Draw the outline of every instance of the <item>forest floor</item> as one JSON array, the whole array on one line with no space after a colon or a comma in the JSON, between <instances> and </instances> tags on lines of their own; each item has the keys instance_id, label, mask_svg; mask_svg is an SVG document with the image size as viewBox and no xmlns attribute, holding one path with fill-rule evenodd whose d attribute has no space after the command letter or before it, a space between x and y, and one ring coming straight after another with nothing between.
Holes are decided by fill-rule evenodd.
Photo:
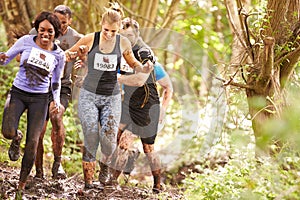
<instances>
[{"instance_id":1,"label":"forest floor","mask_svg":"<svg viewBox=\"0 0 300 200\"><path fill-rule=\"evenodd\" d=\"M154 194L151 187L144 186L138 184L134 185L130 184L122 184L117 188L108 188L99 187L99 189L95 189L83 190L83 186L84 184L82 174L76 174L66 179L55 180L50 177L46 177L45 179L33 178L34 174L31 173L24 191L20 192L16 190L18 184L19 172L20 168L10 166L9 162L7 161L0 163L0 199L38 199L77 199L81 200L90 199L114 199L112 200L127 199L185 199L180 189L175 187L167 188L165 187L164 191L158 194Z\"/></svg>"}]
</instances>

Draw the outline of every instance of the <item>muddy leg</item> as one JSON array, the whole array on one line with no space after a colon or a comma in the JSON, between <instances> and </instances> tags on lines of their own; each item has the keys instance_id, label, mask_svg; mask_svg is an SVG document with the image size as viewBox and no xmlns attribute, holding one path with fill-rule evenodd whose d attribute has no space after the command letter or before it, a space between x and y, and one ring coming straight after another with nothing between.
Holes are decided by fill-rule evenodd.
<instances>
[{"instance_id":1,"label":"muddy leg","mask_svg":"<svg viewBox=\"0 0 300 200\"><path fill-rule=\"evenodd\" d=\"M124 171L125 168L128 162L128 159L131 154L130 153L129 149L133 142L136 137L136 136L131 133L131 132L127 130L123 131L119 130L118 135L117 143L117 147L113 155L112 162L113 169L112 173L114 181L115 180L117 180L122 171Z\"/></svg>"},{"instance_id":2,"label":"muddy leg","mask_svg":"<svg viewBox=\"0 0 300 200\"><path fill-rule=\"evenodd\" d=\"M52 175L54 179L58 179L60 178L64 179L67 177L61 165L61 163L62 149L64 144L65 138L65 130L63 122L63 115L66 109L62 107L58 113L54 112L51 111L56 108L53 102L51 102L49 110L50 110L50 118L52 125L51 137L54 156L54 160L52 168Z\"/></svg>"},{"instance_id":3,"label":"muddy leg","mask_svg":"<svg viewBox=\"0 0 300 200\"><path fill-rule=\"evenodd\" d=\"M149 162L153 177L154 184L153 185L153 192L158 193L160 192L162 188L161 187L161 166L159 157L154 151L154 144L147 144L143 143L143 149Z\"/></svg>"},{"instance_id":4,"label":"muddy leg","mask_svg":"<svg viewBox=\"0 0 300 200\"><path fill-rule=\"evenodd\" d=\"M37 151L36 157L35 161L36 173L35 177L39 178L43 178L44 175L43 170L43 155L44 153L43 140L46 130L48 121L45 121L43 129L39 138L39 141Z\"/></svg>"}]
</instances>

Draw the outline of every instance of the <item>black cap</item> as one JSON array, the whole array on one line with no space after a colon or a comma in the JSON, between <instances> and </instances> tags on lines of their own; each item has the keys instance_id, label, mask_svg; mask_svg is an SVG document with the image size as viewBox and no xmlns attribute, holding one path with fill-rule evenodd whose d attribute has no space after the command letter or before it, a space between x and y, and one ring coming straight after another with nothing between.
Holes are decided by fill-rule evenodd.
<instances>
[{"instance_id":1,"label":"black cap","mask_svg":"<svg viewBox=\"0 0 300 200\"><path fill-rule=\"evenodd\" d=\"M54 12L56 12L60 13L64 15L68 14L70 18L72 16L72 12L70 8L68 6L64 5L59 5L54 8Z\"/></svg>"}]
</instances>

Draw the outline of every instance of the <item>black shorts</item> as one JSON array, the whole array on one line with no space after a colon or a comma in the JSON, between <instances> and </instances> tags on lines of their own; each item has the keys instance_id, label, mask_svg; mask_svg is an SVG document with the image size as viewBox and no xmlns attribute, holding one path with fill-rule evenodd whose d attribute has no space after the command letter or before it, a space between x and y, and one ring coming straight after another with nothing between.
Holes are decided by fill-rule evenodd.
<instances>
[{"instance_id":1,"label":"black shorts","mask_svg":"<svg viewBox=\"0 0 300 200\"><path fill-rule=\"evenodd\" d=\"M148 105L142 108L136 107L130 107L127 102L122 102L122 111L120 123L126 125L125 129L129 130L130 131L134 134L140 136L143 143L150 144L154 144L157 134L158 124L159 120L160 108L159 104L156 104Z\"/></svg>"},{"instance_id":2,"label":"black shorts","mask_svg":"<svg viewBox=\"0 0 300 200\"><path fill-rule=\"evenodd\" d=\"M71 99L71 92L72 92L70 88L68 87L61 87L60 98L60 102L64 107L66 110L68 106ZM50 104L54 99L53 100L53 95L51 91L49 94L49 102L48 109L50 105ZM46 120L49 120L49 108L48 110Z\"/></svg>"}]
</instances>

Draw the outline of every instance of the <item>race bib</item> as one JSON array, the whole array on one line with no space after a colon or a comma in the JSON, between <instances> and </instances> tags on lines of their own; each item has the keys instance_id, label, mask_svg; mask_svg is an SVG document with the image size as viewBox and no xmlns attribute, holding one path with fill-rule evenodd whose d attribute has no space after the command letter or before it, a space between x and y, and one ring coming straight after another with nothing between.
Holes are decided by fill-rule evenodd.
<instances>
[{"instance_id":1,"label":"race bib","mask_svg":"<svg viewBox=\"0 0 300 200\"><path fill-rule=\"evenodd\" d=\"M117 56L116 54L112 55L106 55L97 53L95 54L94 65L94 69L102 71L116 71L117 67Z\"/></svg>"},{"instance_id":2,"label":"race bib","mask_svg":"<svg viewBox=\"0 0 300 200\"><path fill-rule=\"evenodd\" d=\"M51 68L54 64L55 56L47 52L33 47L30 53L27 63L50 72Z\"/></svg>"},{"instance_id":3,"label":"race bib","mask_svg":"<svg viewBox=\"0 0 300 200\"><path fill-rule=\"evenodd\" d=\"M122 57L121 62L120 71L128 73L129 71L129 73L133 73L133 68L132 68L127 64L126 60Z\"/></svg>"}]
</instances>

